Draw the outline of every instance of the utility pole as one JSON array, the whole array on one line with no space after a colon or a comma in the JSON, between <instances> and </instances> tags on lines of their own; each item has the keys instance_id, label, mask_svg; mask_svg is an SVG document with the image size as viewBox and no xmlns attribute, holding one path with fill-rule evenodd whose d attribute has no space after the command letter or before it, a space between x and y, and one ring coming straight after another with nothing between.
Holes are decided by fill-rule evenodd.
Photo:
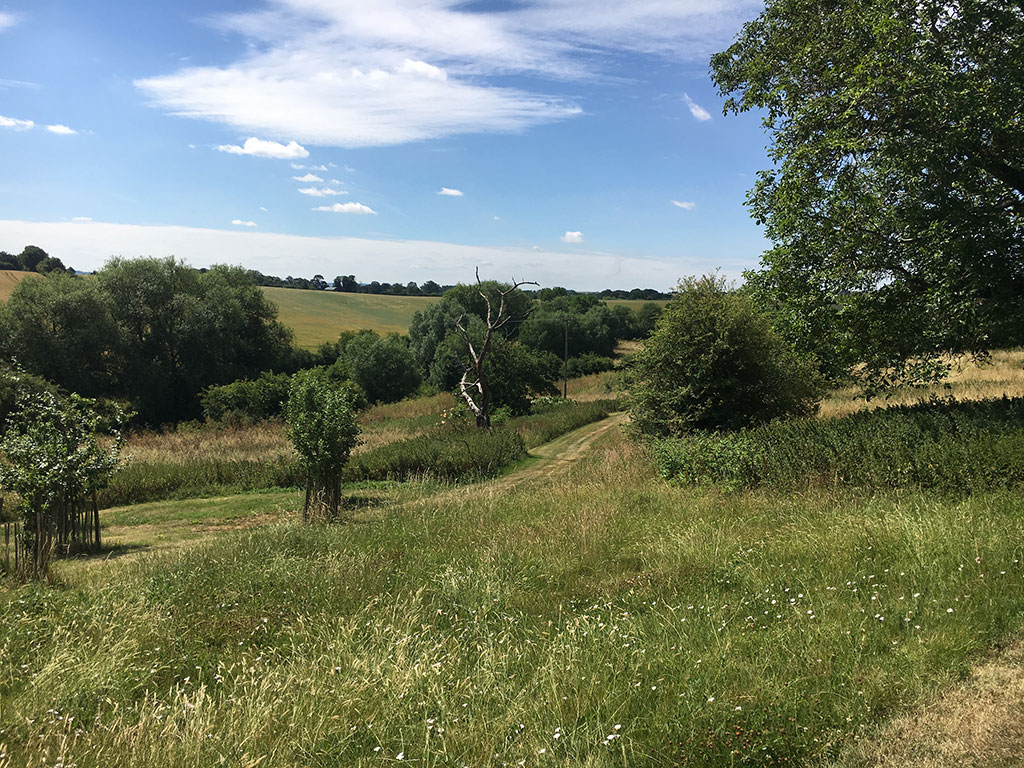
<instances>
[{"instance_id":1,"label":"utility pole","mask_svg":"<svg viewBox=\"0 0 1024 768\"><path fill-rule=\"evenodd\" d=\"M564 316L564 329L565 333L564 340L563 375L563 399L567 399L567 374L568 352L568 317Z\"/></svg>"}]
</instances>

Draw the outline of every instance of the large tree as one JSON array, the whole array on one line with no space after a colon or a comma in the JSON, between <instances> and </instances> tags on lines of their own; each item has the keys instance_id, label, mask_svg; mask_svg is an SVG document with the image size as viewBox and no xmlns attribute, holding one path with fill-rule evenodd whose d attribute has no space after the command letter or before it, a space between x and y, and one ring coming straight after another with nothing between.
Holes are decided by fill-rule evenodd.
<instances>
[{"instance_id":1,"label":"large tree","mask_svg":"<svg viewBox=\"0 0 1024 768\"><path fill-rule=\"evenodd\" d=\"M712 73L732 112L761 109L774 167L761 172L748 203L775 246L764 255L764 268L751 281L773 303L782 328L792 340L815 352L835 372L861 361L869 388L942 376L944 353L975 353L1024 340L1024 13L1019 3L1002 0L846 0L825 4L810 0L769 0L761 16L747 24L731 48L712 57Z\"/></svg>"}]
</instances>

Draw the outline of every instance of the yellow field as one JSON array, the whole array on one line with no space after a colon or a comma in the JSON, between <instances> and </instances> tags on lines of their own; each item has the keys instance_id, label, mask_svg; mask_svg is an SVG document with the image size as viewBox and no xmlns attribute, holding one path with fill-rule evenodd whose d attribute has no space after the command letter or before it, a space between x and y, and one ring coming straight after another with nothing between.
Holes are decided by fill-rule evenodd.
<instances>
[{"instance_id":1,"label":"yellow field","mask_svg":"<svg viewBox=\"0 0 1024 768\"><path fill-rule=\"evenodd\" d=\"M37 273L20 271L0 270L0 301L6 301L17 284L23 279L28 276L33 276Z\"/></svg>"}]
</instances>

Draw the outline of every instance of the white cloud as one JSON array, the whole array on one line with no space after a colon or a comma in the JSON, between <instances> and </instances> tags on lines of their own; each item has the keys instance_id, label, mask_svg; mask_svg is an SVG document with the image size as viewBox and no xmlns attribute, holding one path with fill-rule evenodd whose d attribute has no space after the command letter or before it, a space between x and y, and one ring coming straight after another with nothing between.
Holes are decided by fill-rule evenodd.
<instances>
[{"instance_id":1,"label":"white cloud","mask_svg":"<svg viewBox=\"0 0 1024 768\"><path fill-rule=\"evenodd\" d=\"M304 165L292 162L291 164L290 162L291 167L296 170L302 170L306 167Z\"/></svg>"},{"instance_id":2,"label":"white cloud","mask_svg":"<svg viewBox=\"0 0 1024 768\"><path fill-rule=\"evenodd\" d=\"M216 148L220 151L232 154L278 159L303 158L308 156L309 152L295 141L290 141L287 145L272 141L259 139L254 136L245 141L242 146L232 145L221 145Z\"/></svg>"},{"instance_id":3,"label":"white cloud","mask_svg":"<svg viewBox=\"0 0 1024 768\"><path fill-rule=\"evenodd\" d=\"M336 203L331 205L320 206L312 209L316 211L323 211L339 213L347 213L364 215L369 214L377 214L372 208L357 202L348 202L346 203Z\"/></svg>"},{"instance_id":4,"label":"white cloud","mask_svg":"<svg viewBox=\"0 0 1024 768\"><path fill-rule=\"evenodd\" d=\"M32 120L23 120L1 116L0 117L0 127L9 128L19 131L31 130L35 124Z\"/></svg>"},{"instance_id":5,"label":"white cloud","mask_svg":"<svg viewBox=\"0 0 1024 768\"><path fill-rule=\"evenodd\" d=\"M73 217L70 221L77 222L91 222L93 219L90 217Z\"/></svg>"},{"instance_id":6,"label":"white cloud","mask_svg":"<svg viewBox=\"0 0 1024 768\"><path fill-rule=\"evenodd\" d=\"M452 188L442 187L436 194L443 196L462 197L463 193L461 190Z\"/></svg>"},{"instance_id":7,"label":"white cloud","mask_svg":"<svg viewBox=\"0 0 1024 768\"><path fill-rule=\"evenodd\" d=\"M236 226L250 227L255 227L257 226L256 222L252 221L247 221L238 219L234 219L231 223Z\"/></svg>"},{"instance_id":8,"label":"white cloud","mask_svg":"<svg viewBox=\"0 0 1024 768\"><path fill-rule=\"evenodd\" d=\"M684 93L683 96L683 101L687 106L692 116L697 120L702 122L709 121L713 118L710 113L694 101L688 94Z\"/></svg>"},{"instance_id":9,"label":"white cloud","mask_svg":"<svg viewBox=\"0 0 1024 768\"><path fill-rule=\"evenodd\" d=\"M13 27L18 21L17 17L13 14L6 12L0 12L0 31Z\"/></svg>"},{"instance_id":10,"label":"white cloud","mask_svg":"<svg viewBox=\"0 0 1024 768\"><path fill-rule=\"evenodd\" d=\"M523 74L557 81L593 79L608 74L609 63L621 59L615 54L638 53L688 61L706 61L708 54L727 45L743 22L761 6L758 0L634 0L618 3L595 3L590 0L536 0L489 12L460 0L272 0L251 11L216 17L220 31L244 37L245 53L217 66L187 66L164 75L135 81L153 104L174 114L228 125L237 129L319 145L353 147L390 145L465 133L518 131L579 115L582 108L565 97L508 86L508 75Z\"/></svg>"},{"instance_id":11,"label":"white cloud","mask_svg":"<svg viewBox=\"0 0 1024 768\"><path fill-rule=\"evenodd\" d=\"M259 210L263 212L267 212L269 210L265 207L261 206L260 205Z\"/></svg>"},{"instance_id":12,"label":"white cloud","mask_svg":"<svg viewBox=\"0 0 1024 768\"><path fill-rule=\"evenodd\" d=\"M325 172L328 171L328 166L321 164L319 165L309 166L310 170Z\"/></svg>"},{"instance_id":13,"label":"white cloud","mask_svg":"<svg viewBox=\"0 0 1024 768\"><path fill-rule=\"evenodd\" d=\"M502 219L498 216L497 215L493 216L493 221L498 222L502 221L500 220Z\"/></svg>"},{"instance_id":14,"label":"white cloud","mask_svg":"<svg viewBox=\"0 0 1024 768\"><path fill-rule=\"evenodd\" d=\"M46 130L52 133L60 135L73 135L77 134L77 131L65 125L59 124L47 125Z\"/></svg>"},{"instance_id":15,"label":"white cloud","mask_svg":"<svg viewBox=\"0 0 1024 768\"><path fill-rule=\"evenodd\" d=\"M685 210L689 211L695 208L696 203L691 201L683 201L671 200L672 205Z\"/></svg>"},{"instance_id":16,"label":"white cloud","mask_svg":"<svg viewBox=\"0 0 1024 768\"><path fill-rule=\"evenodd\" d=\"M582 232L578 231L567 231L561 238L562 242L569 244L581 244L585 242Z\"/></svg>"},{"instance_id":17,"label":"white cloud","mask_svg":"<svg viewBox=\"0 0 1024 768\"><path fill-rule=\"evenodd\" d=\"M349 193L343 190L337 190L326 187L322 188L310 187L308 188L302 188L298 190L299 193L305 195L315 197L320 197L346 195Z\"/></svg>"},{"instance_id":18,"label":"white cloud","mask_svg":"<svg viewBox=\"0 0 1024 768\"><path fill-rule=\"evenodd\" d=\"M196 145L191 143L187 145L189 149L195 150L196 149Z\"/></svg>"},{"instance_id":19,"label":"white cloud","mask_svg":"<svg viewBox=\"0 0 1024 768\"><path fill-rule=\"evenodd\" d=\"M293 176L292 178L296 181L308 183L317 182L321 182L324 180L322 178L311 173L308 173L302 176Z\"/></svg>"},{"instance_id":20,"label":"white cloud","mask_svg":"<svg viewBox=\"0 0 1024 768\"><path fill-rule=\"evenodd\" d=\"M490 247L430 241L381 240L344 237L312 237L261 232L254 229L205 229L175 226L145 226L102 223L0 221L0 242L35 243L52 253L75 253L74 265L81 270L99 269L113 254L131 257L146 253L156 256L176 255L196 267L222 263L238 264L273 275L324 273L342 252L352 263L365 265L360 276L366 279L416 281L434 280L442 284L473 281L474 267L481 265L481 277L508 280L513 276L536 280L546 286L560 285L579 290L644 287L666 290L675 285L680 275L707 273L722 263L724 275L731 279L740 278L744 269L756 267L758 249L739 248L735 259L710 263L698 248L692 258L681 256L663 260L596 252L581 246L568 253L543 250L539 247Z\"/></svg>"}]
</instances>

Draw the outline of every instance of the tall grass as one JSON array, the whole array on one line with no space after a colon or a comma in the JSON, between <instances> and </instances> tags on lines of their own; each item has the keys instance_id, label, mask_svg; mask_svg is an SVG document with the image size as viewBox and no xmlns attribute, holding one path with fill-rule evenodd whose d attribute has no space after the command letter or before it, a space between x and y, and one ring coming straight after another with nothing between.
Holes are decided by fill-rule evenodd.
<instances>
[{"instance_id":1,"label":"tall grass","mask_svg":"<svg viewBox=\"0 0 1024 768\"><path fill-rule=\"evenodd\" d=\"M830 420L798 419L731 433L699 433L654 443L653 451L661 476L675 481L719 486L727 489L765 487L787 490L811 486L858 486L876 489L927 488L960 493L1024 485L1024 398L981 401L940 401L861 412Z\"/></svg>"},{"instance_id":2,"label":"tall grass","mask_svg":"<svg viewBox=\"0 0 1024 768\"><path fill-rule=\"evenodd\" d=\"M849 493L727 496L658 483L642 453L609 434L607 448L552 485L525 485L497 495L482 489L423 500L378 520L345 526L284 526L228 534L181 552L62 572L67 585L34 585L6 593L0 611L0 764L142 767L207 765L286 766L667 766L802 765L826 758L895 711L917 703L1019 627L1024 604L1024 503L1019 493L998 492L958 501L915 492L897 498Z\"/></svg>"}]
</instances>

